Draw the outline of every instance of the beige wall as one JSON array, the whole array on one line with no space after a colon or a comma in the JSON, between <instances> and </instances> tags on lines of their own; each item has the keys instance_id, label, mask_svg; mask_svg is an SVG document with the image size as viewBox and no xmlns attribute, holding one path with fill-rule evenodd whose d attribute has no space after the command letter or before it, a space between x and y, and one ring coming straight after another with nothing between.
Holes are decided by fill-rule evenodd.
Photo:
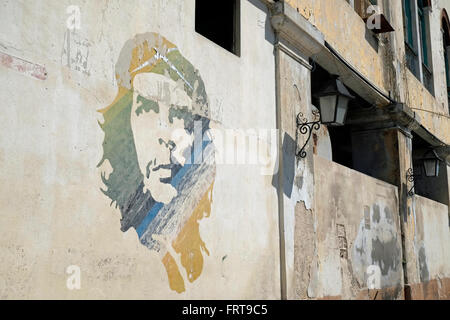
<instances>
[{"instance_id":1,"label":"beige wall","mask_svg":"<svg viewBox=\"0 0 450 320\"><path fill-rule=\"evenodd\" d=\"M420 275L422 282L437 279L444 279L450 277L450 268L448 264L450 260L450 247L448 210L448 206L442 204L420 196L416 196L415 202L416 226L417 224L416 235L417 256Z\"/></svg>"},{"instance_id":2,"label":"beige wall","mask_svg":"<svg viewBox=\"0 0 450 320\"><path fill-rule=\"evenodd\" d=\"M325 38L342 56L364 76L387 93L391 92L393 98L400 102L404 102L411 108L418 113L424 126L444 142L450 143L450 122L446 92L440 21L442 8L449 10L448 5L445 0L433 1L433 8L430 13L430 27L433 73L435 89L435 96L431 95L409 70L404 59L405 46L404 41L402 7L401 1L389 1L389 15L387 9L382 7L385 1L379 1L381 9L387 16L395 32L380 35L380 45L377 53L365 38L365 26L363 21L346 0L333 0L334 5L328 0L286 0L285 2L290 5L306 18L324 34Z\"/></svg>"},{"instance_id":3,"label":"beige wall","mask_svg":"<svg viewBox=\"0 0 450 320\"><path fill-rule=\"evenodd\" d=\"M365 39L365 26L362 20L345 0L332 0L337 3L332 5L329 0L287 0L285 2L295 8L324 34L325 38L332 46L364 75L385 91L389 90L388 84L384 82L382 70L383 70L383 62L380 56L376 53Z\"/></svg>"},{"instance_id":4,"label":"beige wall","mask_svg":"<svg viewBox=\"0 0 450 320\"><path fill-rule=\"evenodd\" d=\"M0 114L4 122L0 129L0 205L0 299L25 298L125 298L150 299L222 298L239 299L280 297L278 221L276 190L272 184L272 175L262 175L259 166L243 165L216 165L213 191L207 195L212 209L198 207L199 219L185 222L192 228L183 243L184 257L168 245L168 251L176 262L164 261L164 255L141 244L133 227L126 232L121 231L120 212L100 190L105 188L101 179L102 171L108 176L111 172L111 166L96 168L102 158L104 134L97 122L104 123L103 115L97 111L113 103L118 90L115 75L115 66L125 42L141 33L155 32L170 40L198 71L204 81L209 103L211 121L220 129L236 128L275 129L275 95L273 43L271 30L264 27L268 9L256 2L242 1L242 21L253 21L242 25L242 54L239 58L194 32L194 1L137 1L0 1L0 50L3 54L45 67L47 74L43 81L2 60L0 76L2 103ZM66 9L71 4L81 8L81 29L68 34ZM81 290L67 290L66 267L77 264L81 271ZM192 283L187 275L194 271L200 274ZM262 141L265 148L276 141ZM177 293L181 280L185 287Z\"/></svg>"},{"instance_id":5,"label":"beige wall","mask_svg":"<svg viewBox=\"0 0 450 320\"><path fill-rule=\"evenodd\" d=\"M372 272L368 267L375 266L380 268L380 282L373 289L393 290L390 299L402 297L403 274L401 261L402 251L398 211L398 196L397 187L352 170L318 156L314 156L314 183L315 208L313 212L304 211L301 206L297 207L296 235L297 255L306 256L297 266L296 272L299 277L303 274L303 270L308 270L309 277L299 279L299 287L306 291L297 293L312 298L336 298L349 299L362 298L362 292L368 290L369 284L368 280Z\"/></svg>"}]
</instances>

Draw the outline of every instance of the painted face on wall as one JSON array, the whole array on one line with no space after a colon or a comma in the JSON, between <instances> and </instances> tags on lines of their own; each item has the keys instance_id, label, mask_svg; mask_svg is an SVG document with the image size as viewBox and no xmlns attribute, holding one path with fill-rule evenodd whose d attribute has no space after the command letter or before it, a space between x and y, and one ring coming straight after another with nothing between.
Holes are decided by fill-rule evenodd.
<instances>
[{"instance_id":1,"label":"painted face on wall","mask_svg":"<svg viewBox=\"0 0 450 320\"><path fill-rule=\"evenodd\" d=\"M137 35L124 44L116 66L118 90L115 100L108 106L101 110L104 120L100 125L105 135L103 146L103 157L98 166L113 168L111 173L102 172L101 177L105 187L102 191L121 212L121 230L125 232L131 228L135 229L141 243L149 249L158 253L167 273L170 288L179 293L186 291L186 281L193 282L201 275L203 268L203 255L209 253L201 237L199 221L210 215L213 189L215 177L214 144L204 136L210 125L208 101L204 84L198 72L189 61L185 59L174 45L155 32ZM202 161L196 161L200 152Z\"/></svg>"},{"instance_id":2,"label":"painted face on wall","mask_svg":"<svg viewBox=\"0 0 450 320\"><path fill-rule=\"evenodd\" d=\"M150 73L143 73L136 76L134 80L133 103L131 111L131 123L140 170L144 177L144 192L149 191L155 201L167 204L177 195L177 190L170 184L172 177L172 170L177 164L183 166L187 161L185 154L189 154L194 140L192 134L185 130L185 120L174 116L179 111L192 109L192 100L178 83L161 75Z\"/></svg>"}]
</instances>

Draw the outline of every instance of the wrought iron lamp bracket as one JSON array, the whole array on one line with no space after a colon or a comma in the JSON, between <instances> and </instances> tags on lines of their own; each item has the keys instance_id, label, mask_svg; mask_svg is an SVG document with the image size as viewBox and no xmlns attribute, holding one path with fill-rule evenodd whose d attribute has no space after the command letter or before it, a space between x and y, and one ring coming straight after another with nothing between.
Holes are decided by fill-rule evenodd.
<instances>
[{"instance_id":1,"label":"wrought iron lamp bracket","mask_svg":"<svg viewBox=\"0 0 450 320\"><path fill-rule=\"evenodd\" d=\"M302 135L307 135L307 138L301 149L296 152L296 156L302 158L306 158L307 154L305 150L311 138L312 134L314 130L319 130L321 126L320 117L320 112L317 109L312 112L315 118L315 121L308 121L301 112L298 114L296 119L297 127L296 136L298 142L298 135L299 131Z\"/></svg>"},{"instance_id":2,"label":"wrought iron lamp bracket","mask_svg":"<svg viewBox=\"0 0 450 320\"><path fill-rule=\"evenodd\" d=\"M416 181L422 178L422 176L417 174L414 174L414 172L413 168L409 168L407 171L407 176L406 174L407 180L407 181L412 183L412 187L411 188L408 192L408 196L412 198L415 194L415 185Z\"/></svg>"}]
</instances>

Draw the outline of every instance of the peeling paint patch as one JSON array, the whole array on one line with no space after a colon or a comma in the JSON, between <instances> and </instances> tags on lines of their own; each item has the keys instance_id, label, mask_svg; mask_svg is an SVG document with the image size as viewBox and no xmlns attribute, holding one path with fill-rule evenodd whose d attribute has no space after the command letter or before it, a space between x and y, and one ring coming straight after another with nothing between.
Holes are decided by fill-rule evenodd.
<instances>
[{"instance_id":1,"label":"peeling paint patch","mask_svg":"<svg viewBox=\"0 0 450 320\"><path fill-rule=\"evenodd\" d=\"M89 48L91 47L91 43L87 39L83 39L80 35L72 31L67 30L65 35L63 49L62 53L61 60L62 65L66 66L71 69L82 73L89 76L90 75L89 68Z\"/></svg>"},{"instance_id":2,"label":"peeling paint patch","mask_svg":"<svg viewBox=\"0 0 450 320\"><path fill-rule=\"evenodd\" d=\"M366 226L370 215L366 215L366 211L363 219L360 224L353 248L352 255L352 263L358 279L361 283L365 283L367 266L376 265L380 268L382 277L381 282L381 288L385 288L395 283L397 285L401 284L401 248L397 230L395 224L392 220L392 214L389 208L381 204L376 203L372 205L371 225L369 230Z\"/></svg>"},{"instance_id":3,"label":"peeling paint patch","mask_svg":"<svg viewBox=\"0 0 450 320\"><path fill-rule=\"evenodd\" d=\"M364 214L365 228L366 230L370 230L371 221L370 212L370 207L366 206L364 208Z\"/></svg>"},{"instance_id":4,"label":"peeling paint patch","mask_svg":"<svg viewBox=\"0 0 450 320\"><path fill-rule=\"evenodd\" d=\"M373 219L375 223L379 223L380 221L380 209L378 205L376 204L374 204L373 207L374 212L373 215Z\"/></svg>"},{"instance_id":5,"label":"peeling paint patch","mask_svg":"<svg viewBox=\"0 0 450 320\"><path fill-rule=\"evenodd\" d=\"M2 52L0 52L0 64L8 68L35 78L41 80L46 80L48 75L45 67L28 61L22 59Z\"/></svg>"},{"instance_id":6,"label":"peeling paint patch","mask_svg":"<svg viewBox=\"0 0 450 320\"><path fill-rule=\"evenodd\" d=\"M296 204L295 211L295 232L296 236L294 240L294 248L295 254L294 258L295 272L295 299L306 299L316 296L317 289L316 287L317 279L313 277L318 273L314 273L314 260L316 247L314 229L314 220L312 211L307 209L304 202L302 201Z\"/></svg>"},{"instance_id":7,"label":"peeling paint patch","mask_svg":"<svg viewBox=\"0 0 450 320\"><path fill-rule=\"evenodd\" d=\"M426 260L425 248L423 247L422 246L419 250L418 256L420 272L420 278L421 282L423 282L428 281L430 277Z\"/></svg>"},{"instance_id":8,"label":"peeling paint patch","mask_svg":"<svg viewBox=\"0 0 450 320\"><path fill-rule=\"evenodd\" d=\"M381 270L383 276L387 276L390 270L396 270L400 263L400 251L397 245L397 238L392 237L390 241L384 241L379 238L372 239L372 249L371 256L373 263L379 266Z\"/></svg>"},{"instance_id":9,"label":"peeling paint patch","mask_svg":"<svg viewBox=\"0 0 450 320\"><path fill-rule=\"evenodd\" d=\"M346 259L348 258L348 247L346 234L345 225L339 224L336 225L337 230L338 248L339 248L340 256L341 258Z\"/></svg>"}]
</instances>

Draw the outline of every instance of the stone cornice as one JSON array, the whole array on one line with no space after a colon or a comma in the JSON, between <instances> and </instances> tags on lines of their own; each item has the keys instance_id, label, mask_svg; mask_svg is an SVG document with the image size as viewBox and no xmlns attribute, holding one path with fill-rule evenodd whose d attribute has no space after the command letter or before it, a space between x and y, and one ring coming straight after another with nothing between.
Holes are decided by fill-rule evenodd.
<instances>
[{"instance_id":1,"label":"stone cornice","mask_svg":"<svg viewBox=\"0 0 450 320\"><path fill-rule=\"evenodd\" d=\"M283 2L276 2L272 7L272 16L271 21L272 25L279 37L283 38L294 45L308 58L322 51L325 47L325 42L323 34L306 19L291 7Z\"/></svg>"}]
</instances>

